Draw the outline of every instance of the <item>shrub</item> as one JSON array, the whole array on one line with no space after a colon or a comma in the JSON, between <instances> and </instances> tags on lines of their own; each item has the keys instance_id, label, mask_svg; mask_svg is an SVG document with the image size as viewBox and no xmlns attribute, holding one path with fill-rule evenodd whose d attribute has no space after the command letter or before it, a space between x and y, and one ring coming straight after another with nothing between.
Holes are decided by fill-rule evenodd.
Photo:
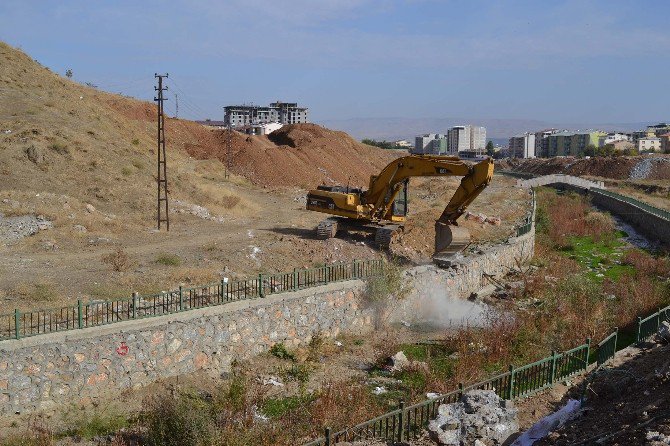
<instances>
[{"instance_id":1,"label":"shrub","mask_svg":"<svg viewBox=\"0 0 670 446\"><path fill-rule=\"evenodd\" d=\"M132 174L132 172L133 172L131 168L126 166L127 167L123 167L121 171L124 176L128 176Z\"/></svg>"},{"instance_id":2,"label":"shrub","mask_svg":"<svg viewBox=\"0 0 670 446\"><path fill-rule=\"evenodd\" d=\"M217 435L210 405L198 395L192 392L177 391L174 395L162 395L156 396L146 401L142 416L146 426L146 437L149 444L156 446L201 446L215 444Z\"/></svg>"},{"instance_id":3,"label":"shrub","mask_svg":"<svg viewBox=\"0 0 670 446\"><path fill-rule=\"evenodd\" d=\"M30 292L29 297L30 300L38 302L44 302L53 301L58 298L58 294L53 285L48 283L36 283L33 288L32 292Z\"/></svg>"},{"instance_id":4,"label":"shrub","mask_svg":"<svg viewBox=\"0 0 670 446\"><path fill-rule=\"evenodd\" d=\"M69 155L70 151L66 144L58 143L53 143L49 145L50 149L61 155Z\"/></svg>"},{"instance_id":5,"label":"shrub","mask_svg":"<svg viewBox=\"0 0 670 446\"><path fill-rule=\"evenodd\" d=\"M381 329L387 322L389 315L389 306L392 301L403 298L406 294L407 290L402 275L402 269L396 262L384 262L379 274L368 278L366 282L366 287L363 295L363 299L368 306L374 309L375 321L375 325L377 329Z\"/></svg>"},{"instance_id":6,"label":"shrub","mask_svg":"<svg viewBox=\"0 0 670 446\"><path fill-rule=\"evenodd\" d=\"M155 259L155 263L167 266L177 266L181 265L181 258L177 255L162 253L164 254L159 254L157 258Z\"/></svg>"},{"instance_id":7,"label":"shrub","mask_svg":"<svg viewBox=\"0 0 670 446\"><path fill-rule=\"evenodd\" d=\"M117 272L125 271L129 268L131 264L130 259L126 252L120 248L115 251L102 257L102 261L107 264L111 265L113 270Z\"/></svg>"},{"instance_id":8,"label":"shrub","mask_svg":"<svg viewBox=\"0 0 670 446\"><path fill-rule=\"evenodd\" d=\"M136 138L131 141L132 145L136 146L140 144L140 143L139 139Z\"/></svg>"},{"instance_id":9,"label":"shrub","mask_svg":"<svg viewBox=\"0 0 670 446\"><path fill-rule=\"evenodd\" d=\"M273 345L270 349L270 354L278 358L282 359L295 360L295 354L288 352L285 346L282 342L280 342Z\"/></svg>"}]
</instances>

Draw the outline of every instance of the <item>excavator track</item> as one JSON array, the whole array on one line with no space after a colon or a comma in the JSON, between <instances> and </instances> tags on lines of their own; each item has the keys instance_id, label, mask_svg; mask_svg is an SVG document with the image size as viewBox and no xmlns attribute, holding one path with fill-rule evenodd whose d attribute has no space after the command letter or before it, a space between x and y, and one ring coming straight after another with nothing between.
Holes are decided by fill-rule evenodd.
<instances>
[{"instance_id":1,"label":"excavator track","mask_svg":"<svg viewBox=\"0 0 670 446\"><path fill-rule=\"evenodd\" d=\"M319 223L316 229L316 235L317 239L326 240L324 239L334 238L337 232L338 228L338 220L334 218L327 218Z\"/></svg>"},{"instance_id":2,"label":"excavator track","mask_svg":"<svg viewBox=\"0 0 670 446\"><path fill-rule=\"evenodd\" d=\"M394 236L401 230L400 226L394 225L388 225L383 227L378 228L375 233L375 244L381 249L388 249L392 241Z\"/></svg>"}]
</instances>

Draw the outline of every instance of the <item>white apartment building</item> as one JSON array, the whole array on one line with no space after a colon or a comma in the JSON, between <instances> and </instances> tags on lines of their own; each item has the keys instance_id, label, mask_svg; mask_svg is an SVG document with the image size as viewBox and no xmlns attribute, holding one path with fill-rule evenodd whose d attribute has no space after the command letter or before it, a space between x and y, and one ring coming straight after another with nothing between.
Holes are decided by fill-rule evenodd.
<instances>
[{"instance_id":1,"label":"white apartment building","mask_svg":"<svg viewBox=\"0 0 670 446\"><path fill-rule=\"evenodd\" d=\"M454 155L458 155L465 151L464 155L481 156L485 154L486 138L486 127L467 125L465 126L455 126L447 132L448 148L448 152Z\"/></svg>"},{"instance_id":2,"label":"white apartment building","mask_svg":"<svg viewBox=\"0 0 670 446\"><path fill-rule=\"evenodd\" d=\"M526 133L514 136L509 139L509 156L513 158L536 158L536 133Z\"/></svg>"},{"instance_id":3,"label":"white apartment building","mask_svg":"<svg viewBox=\"0 0 670 446\"><path fill-rule=\"evenodd\" d=\"M661 138L655 137L645 137L643 138L639 138L637 142L637 147L638 151L661 151Z\"/></svg>"},{"instance_id":4,"label":"white apartment building","mask_svg":"<svg viewBox=\"0 0 670 446\"><path fill-rule=\"evenodd\" d=\"M614 144L615 142L626 141L630 141L631 137L629 135L622 133L609 133L606 135L599 137L599 147L602 147L608 144Z\"/></svg>"}]
</instances>

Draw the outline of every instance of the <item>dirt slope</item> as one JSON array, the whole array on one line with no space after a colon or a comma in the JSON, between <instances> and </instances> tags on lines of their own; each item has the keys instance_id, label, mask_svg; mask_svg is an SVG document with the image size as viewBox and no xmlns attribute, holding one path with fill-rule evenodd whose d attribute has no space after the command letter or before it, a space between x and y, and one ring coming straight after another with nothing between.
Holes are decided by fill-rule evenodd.
<instances>
[{"instance_id":1,"label":"dirt slope","mask_svg":"<svg viewBox=\"0 0 670 446\"><path fill-rule=\"evenodd\" d=\"M514 159L504 160L499 163L501 168L543 175L558 173L580 176L586 176L622 180L670 180L670 155L654 155L652 156L620 157L605 157L581 158L569 157L542 159Z\"/></svg>"}]
</instances>

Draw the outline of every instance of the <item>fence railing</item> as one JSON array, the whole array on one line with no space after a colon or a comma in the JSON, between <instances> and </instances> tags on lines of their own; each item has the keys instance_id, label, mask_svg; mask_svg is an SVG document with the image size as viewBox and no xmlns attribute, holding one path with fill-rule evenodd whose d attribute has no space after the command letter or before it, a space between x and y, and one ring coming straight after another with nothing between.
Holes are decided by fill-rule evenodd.
<instances>
[{"instance_id":1,"label":"fence railing","mask_svg":"<svg viewBox=\"0 0 670 446\"><path fill-rule=\"evenodd\" d=\"M670 221L670 212L666 210L658 208L636 199L610 191L597 188L592 188L591 192L611 197L635 206L649 213Z\"/></svg>"},{"instance_id":2,"label":"fence railing","mask_svg":"<svg viewBox=\"0 0 670 446\"><path fill-rule=\"evenodd\" d=\"M536 202L535 191L531 188L532 200L532 207L531 211L526 216L523 224L516 229L516 236L519 237L528 233L532 230L535 218L536 208Z\"/></svg>"},{"instance_id":3,"label":"fence railing","mask_svg":"<svg viewBox=\"0 0 670 446\"><path fill-rule=\"evenodd\" d=\"M382 267L382 260L374 259L326 265L319 267L304 269L295 269L291 272L274 274L261 274L253 278L234 281L222 280L216 283L190 287L180 287L176 290L149 295L134 294L129 298L87 302L80 300L73 306L25 311L16 310L12 313L0 315L0 340L16 339L63 331L99 326L123 321L170 314L242 300L263 298L269 295L308 288L345 280L364 279L378 274Z\"/></svg>"},{"instance_id":4,"label":"fence railing","mask_svg":"<svg viewBox=\"0 0 670 446\"><path fill-rule=\"evenodd\" d=\"M670 306L668 306L644 318L638 317L636 342L641 343L648 340L656 334L660 326L662 321L670 321Z\"/></svg>"},{"instance_id":5,"label":"fence railing","mask_svg":"<svg viewBox=\"0 0 670 446\"><path fill-rule=\"evenodd\" d=\"M466 391L481 389L495 391L498 396L505 399L513 399L530 395L572 375L586 370L590 351L590 338L586 343L565 352L559 353L552 352L552 355L539 361L517 368L510 366L509 371L480 382L467 386L459 385L459 389L407 407L402 401L397 409L352 427L332 433L329 428L325 429L325 436L306 444L305 446L333 445L338 443L373 439L400 442L414 438L418 438L430 420L436 418L439 405L457 402Z\"/></svg>"},{"instance_id":6,"label":"fence railing","mask_svg":"<svg viewBox=\"0 0 670 446\"><path fill-rule=\"evenodd\" d=\"M598 344L597 349L597 366L599 367L604 364L610 359L614 357L616 351L618 336L618 328L615 328L614 332L611 334Z\"/></svg>"}]
</instances>

